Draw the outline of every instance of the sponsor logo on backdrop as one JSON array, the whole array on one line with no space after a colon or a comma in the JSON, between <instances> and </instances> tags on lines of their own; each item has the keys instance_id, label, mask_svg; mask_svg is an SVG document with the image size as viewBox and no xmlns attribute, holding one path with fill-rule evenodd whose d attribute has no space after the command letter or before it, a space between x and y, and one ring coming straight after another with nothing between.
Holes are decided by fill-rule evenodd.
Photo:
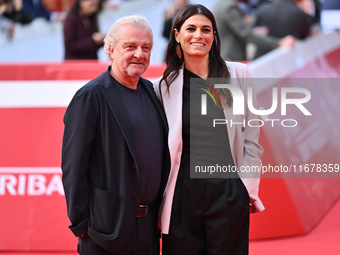
<instances>
[{"instance_id":1,"label":"sponsor logo on backdrop","mask_svg":"<svg viewBox=\"0 0 340 255\"><path fill-rule=\"evenodd\" d=\"M59 195L63 196L64 192L61 177L61 172L60 168L46 168L42 167L36 168L25 167L19 168L12 167L10 168L0 168L0 196L44 196Z\"/></svg>"}]
</instances>

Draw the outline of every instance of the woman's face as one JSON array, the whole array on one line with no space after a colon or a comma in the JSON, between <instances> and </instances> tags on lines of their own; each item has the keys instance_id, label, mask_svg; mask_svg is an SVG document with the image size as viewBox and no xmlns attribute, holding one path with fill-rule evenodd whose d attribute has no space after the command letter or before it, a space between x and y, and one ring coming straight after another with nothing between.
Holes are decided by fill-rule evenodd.
<instances>
[{"instance_id":1,"label":"woman's face","mask_svg":"<svg viewBox=\"0 0 340 255\"><path fill-rule=\"evenodd\" d=\"M82 15L86 16L90 16L97 12L99 7L99 1L97 0L80 0L80 11Z\"/></svg>"},{"instance_id":2,"label":"woman's face","mask_svg":"<svg viewBox=\"0 0 340 255\"><path fill-rule=\"evenodd\" d=\"M185 21L180 29L180 31L174 30L174 33L176 41L181 44L182 50L183 50L184 58L191 56L199 57L197 56L207 57L211 48L215 35L212 25L211 21L204 15L200 14L197 14L192 16Z\"/></svg>"}]
</instances>

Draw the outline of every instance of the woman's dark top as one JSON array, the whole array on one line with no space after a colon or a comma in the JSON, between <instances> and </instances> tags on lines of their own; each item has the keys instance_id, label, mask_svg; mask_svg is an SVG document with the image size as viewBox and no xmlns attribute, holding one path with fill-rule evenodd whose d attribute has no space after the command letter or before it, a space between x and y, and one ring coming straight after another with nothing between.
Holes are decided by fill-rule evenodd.
<instances>
[{"instance_id":1,"label":"woman's dark top","mask_svg":"<svg viewBox=\"0 0 340 255\"><path fill-rule=\"evenodd\" d=\"M225 115L221 109L215 105L211 97L207 95L207 115L201 115L201 98L202 94L207 94L201 88L208 90L206 81L195 74L184 68L183 102L182 128L183 144L183 153L190 153L191 163L196 160L206 162L221 162L234 165L230 148L227 126L225 125L217 125L213 128L213 119L225 119Z\"/></svg>"},{"instance_id":2,"label":"woman's dark top","mask_svg":"<svg viewBox=\"0 0 340 255\"><path fill-rule=\"evenodd\" d=\"M75 13L71 13L65 19L63 27L64 39L65 59L98 59L97 50L103 45L97 46L92 38L92 34L98 31L92 31L91 28L86 27L81 16Z\"/></svg>"}]
</instances>

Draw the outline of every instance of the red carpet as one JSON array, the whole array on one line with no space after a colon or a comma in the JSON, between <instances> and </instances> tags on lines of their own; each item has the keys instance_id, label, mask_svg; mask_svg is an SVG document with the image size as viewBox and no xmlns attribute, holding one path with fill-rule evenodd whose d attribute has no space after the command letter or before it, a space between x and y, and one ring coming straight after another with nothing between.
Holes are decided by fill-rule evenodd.
<instances>
[{"instance_id":1,"label":"red carpet","mask_svg":"<svg viewBox=\"0 0 340 255\"><path fill-rule=\"evenodd\" d=\"M250 255L324 255L340 255L340 199L322 220L309 234L302 236L256 241L252 241L250 244ZM0 252L0 254L15 255L74 255L77 253L67 252Z\"/></svg>"},{"instance_id":2,"label":"red carpet","mask_svg":"<svg viewBox=\"0 0 340 255\"><path fill-rule=\"evenodd\" d=\"M340 255L340 200L339 200L322 220L309 234L301 236L257 241L252 241L250 244L250 255L322 255Z\"/></svg>"}]
</instances>

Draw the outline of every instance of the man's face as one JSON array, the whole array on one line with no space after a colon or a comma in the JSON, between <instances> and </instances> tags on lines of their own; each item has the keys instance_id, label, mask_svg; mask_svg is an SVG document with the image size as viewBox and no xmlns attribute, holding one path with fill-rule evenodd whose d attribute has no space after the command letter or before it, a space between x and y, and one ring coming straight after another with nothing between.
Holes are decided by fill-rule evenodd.
<instances>
[{"instance_id":1,"label":"man's face","mask_svg":"<svg viewBox=\"0 0 340 255\"><path fill-rule=\"evenodd\" d=\"M122 24L116 31L117 39L116 45L114 47L110 47L110 49L112 60L112 70L116 79L121 80L128 80L131 78L139 78L149 66L152 46L152 37L149 30L139 25Z\"/></svg>"}]
</instances>

